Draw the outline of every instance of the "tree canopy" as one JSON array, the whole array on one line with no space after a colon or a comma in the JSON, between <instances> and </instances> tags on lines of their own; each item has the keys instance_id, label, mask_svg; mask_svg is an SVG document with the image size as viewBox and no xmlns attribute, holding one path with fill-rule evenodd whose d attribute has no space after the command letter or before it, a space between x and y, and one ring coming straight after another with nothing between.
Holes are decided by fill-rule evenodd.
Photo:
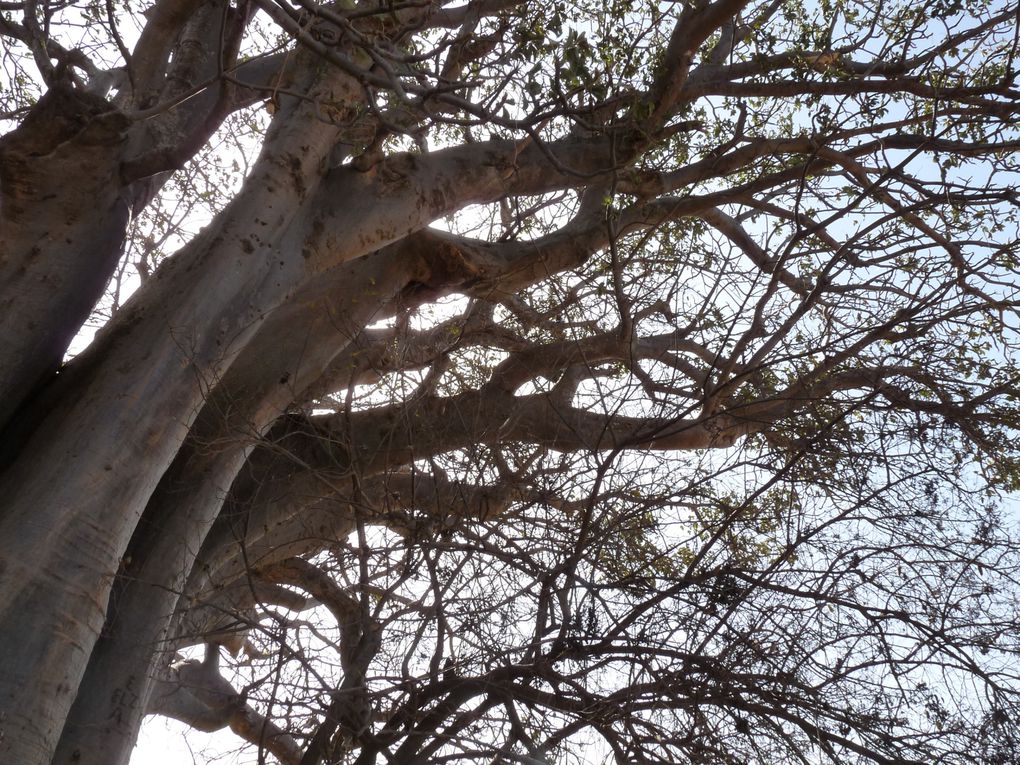
<instances>
[{"instance_id":1,"label":"tree canopy","mask_svg":"<svg viewBox=\"0 0 1020 765\"><path fill-rule=\"evenodd\" d=\"M128 763L144 715L166 715L205 732L229 728L254 762L319 763L1020 763L1020 557L1015 500L1020 487L1019 320L1020 11L1014 1L695 0L525 3L520 0L154 0L0 0L0 761L24 763Z\"/></svg>"}]
</instances>

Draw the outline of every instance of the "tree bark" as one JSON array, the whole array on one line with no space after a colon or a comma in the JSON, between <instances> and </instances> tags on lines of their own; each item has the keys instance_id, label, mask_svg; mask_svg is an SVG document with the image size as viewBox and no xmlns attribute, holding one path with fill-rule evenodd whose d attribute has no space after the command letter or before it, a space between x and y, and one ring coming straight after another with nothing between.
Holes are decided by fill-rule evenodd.
<instances>
[{"instance_id":1,"label":"tree bark","mask_svg":"<svg viewBox=\"0 0 1020 765\"><path fill-rule=\"evenodd\" d=\"M370 323L399 294L415 272L414 261L396 250L339 267L267 320L207 399L182 448L149 501L129 547L103 635L95 647L59 744L54 763L127 763L153 684L174 645L168 641L172 618L197 553L251 449L282 410L294 399L294 390L308 387L352 339L357 327ZM367 283L375 286L370 295L360 288ZM278 448L286 450L286 441L279 441Z\"/></svg>"},{"instance_id":2,"label":"tree bark","mask_svg":"<svg viewBox=\"0 0 1020 765\"><path fill-rule=\"evenodd\" d=\"M20 127L0 140L0 430L29 395L56 371L68 346L98 300L120 256L130 212L118 174L120 153L125 143L127 120L102 98L58 84L48 91Z\"/></svg>"}]
</instances>

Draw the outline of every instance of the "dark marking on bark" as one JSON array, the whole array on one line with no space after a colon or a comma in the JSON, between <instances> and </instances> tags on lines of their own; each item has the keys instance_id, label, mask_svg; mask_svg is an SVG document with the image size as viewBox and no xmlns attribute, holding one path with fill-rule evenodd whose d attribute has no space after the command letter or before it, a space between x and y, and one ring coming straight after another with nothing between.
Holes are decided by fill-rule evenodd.
<instances>
[{"instance_id":1,"label":"dark marking on bark","mask_svg":"<svg viewBox=\"0 0 1020 765\"><path fill-rule=\"evenodd\" d=\"M435 214L440 212L446 209L447 199L447 195L443 189L437 188L432 191L430 205L430 211Z\"/></svg>"},{"instance_id":2,"label":"dark marking on bark","mask_svg":"<svg viewBox=\"0 0 1020 765\"><path fill-rule=\"evenodd\" d=\"M250 239L245 238L241 240L240 244L242 249L245 253L250 254L254 252L255 248Z\"/></svg>"},{"instance_id":3,"label":"dark marking on bark","mask_svg":"<svg viewBox=\"0 0 1020 765\"><path fill-rule=\"evenodd\" d=\"M288 161L295 188L300 198L304 198L306 194L306 187L301 164L299 157L291 156Z\"/></svg>"}]
</instances>

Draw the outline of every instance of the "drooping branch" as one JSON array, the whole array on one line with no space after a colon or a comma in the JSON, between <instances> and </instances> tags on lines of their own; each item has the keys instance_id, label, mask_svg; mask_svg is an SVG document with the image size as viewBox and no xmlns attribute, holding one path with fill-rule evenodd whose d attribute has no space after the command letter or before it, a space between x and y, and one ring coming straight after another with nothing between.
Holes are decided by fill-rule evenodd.
<instances>
[{"instance_id":1,"label":"drooping branch","mask_svg":"<svg viewBox=\"0 0 1020 765\"><path fill-rule=\"evenodd\" d=\"M159 714L179 720L198 730L212 732L228 727L246 742L271 753L284 765L296 765L300 762L303 750L299 743L247 703L244 698L219 672L219 645L207 645L205 660L201 662L190 660L176 664L169 669L165 677L159 678L147 711L151 714Z\"/></svg>"}]
</instances>

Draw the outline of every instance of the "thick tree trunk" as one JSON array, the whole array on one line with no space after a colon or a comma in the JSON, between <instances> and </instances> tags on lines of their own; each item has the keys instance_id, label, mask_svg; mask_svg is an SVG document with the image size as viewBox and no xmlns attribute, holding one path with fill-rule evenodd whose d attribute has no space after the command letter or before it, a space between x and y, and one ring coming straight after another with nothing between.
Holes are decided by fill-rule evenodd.
<instances>
[{"instance_id":1,"label":"thick tree trunk","mask_svg":"<svg viewBox=\"0 0 1020 765\"><path fill-rule=\"evenodd\" d=\"M0 645L0 705L6 716L0 759L23 763L49 762L87 661L103 623L110 590L130 538L150 496L180 447L212 383L220 378L263 321L300 279L305 269L300 257L280 258L279 251L298 250L307 236L293 225L332 148L336 128L320 122L298 126L284 122L269 135L259 167L225 214L181 253L122 312L62 388L60 406L48 414L0 480L0 491L7 500L0 522Z\"/></svg>"},{"instance_id":2,"label":"thick tree trunk","mask_svg":"<svg viewBox=\"0 0 1020 765\"><path fill-rule=\"evenodd\" d=\"M63 733L54 762L104 765L128 762L154 681L173 646L167 643L171 621L197 553L253 443L299 391L311 385L360 328L380 314L416 273L411 259L399 257L403 252L386 252L341 267L295 298L266 322L209 397L186 442L151 499L125 557L122 574L111 601L110 617L94 650ZM361 286L374 285L370 293Z\"/></svg>"},{"instance_id":3,"label":"thick tree trunk","mask_svg":"<svg viewBox=\"0 0 1020 765\"><path fill-rule=\"evenodd\" d=\"M120 152L125 142L126 120L101 98L58 84L49 90L19 128L0 140L0 429L31 393L56 371L69 344L100 297L120 255L130 211L118 176Z\"/></svg>"}]
</instances>

